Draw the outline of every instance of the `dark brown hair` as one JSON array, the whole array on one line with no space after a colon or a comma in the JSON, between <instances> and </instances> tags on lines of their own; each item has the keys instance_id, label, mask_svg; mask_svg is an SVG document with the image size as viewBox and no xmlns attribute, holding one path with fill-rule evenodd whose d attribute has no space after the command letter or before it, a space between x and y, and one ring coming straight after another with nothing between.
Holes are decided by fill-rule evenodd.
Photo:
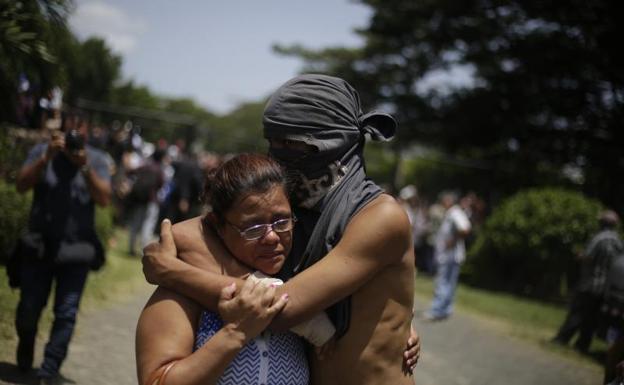
<instances>
[{"instance_id":1,"label":"dark brown hair","mask_svg":"<svg viewBox=\"0 0 624 385\"><path fill-rule=\"evenodd\" d=\"M236 156L227 161L217 168L206 177L203 194L204 203L210 205L213 213L219 222L223 223L225 214L239 197L252 193L264 193L276 185L282 186L286 194L286 184L285 173L279 164L268 156L260 154L243 153Z\"/></svg>"}]
</instances>

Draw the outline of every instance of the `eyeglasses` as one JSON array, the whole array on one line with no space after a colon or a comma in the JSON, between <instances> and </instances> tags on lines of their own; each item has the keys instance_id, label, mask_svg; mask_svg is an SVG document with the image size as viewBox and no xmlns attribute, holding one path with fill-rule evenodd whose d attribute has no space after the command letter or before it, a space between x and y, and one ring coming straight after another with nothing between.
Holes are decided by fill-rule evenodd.
<instances>
[{"instance_id":1,"label":"eyeglasses","mask_svg":"<svg viewBox=\"0 0 624 385\"><path fill-rule=\"evenodd\" d=\"M255 225L242 230L240 228L226 220L226 222L240 233L241 237L247 240L257 240L261 238L267 234L270 229L277 233L281 233L289 231L293 229L296 218L292 217L293 218L288 218L280 219L272 223Z\"/></svg>"}]
</instances>

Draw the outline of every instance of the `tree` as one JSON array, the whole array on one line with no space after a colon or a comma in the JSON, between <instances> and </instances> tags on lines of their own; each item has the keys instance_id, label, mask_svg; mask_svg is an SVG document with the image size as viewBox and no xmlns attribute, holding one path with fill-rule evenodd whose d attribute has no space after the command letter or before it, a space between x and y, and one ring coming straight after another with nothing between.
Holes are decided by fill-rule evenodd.
<instances>
[{"instance_id":1,"label":"tree","mask_svg":"<svg viewBox=\"0 0 624 385\"><path fill-rule=\"evenodd\" d=\"M71 2L64 0L15 1L7 0L0 0L0 69L0 121L14 120L16 102L20 76L29 77L31 85L36 86L40 92L48 89L62 81L62 71L59 60L54 50L56 38L66 32L65 22L71 7Z\"/></svg>"},{"instance_id":2,"label":"tree","mask_svg":"<svg viewBox=\"0 0 624 385\"><path fill-rule=\"evenodd\" d=\"M61 50L62 59L67 71L67 85L65 95L65 101L73 106L79 98L102 102L109 102L113 100L115 87L121 76L121 68L122 60L118 55L114 54L101 38L90 38L82 43L72 37Z\"/></svg>"},{"instance_id":3,"label":"tree","mask_svg":"<svg viewBox=\"0 0 624 385\"><path fill-rule=\"evenodd\" d=\"M624 57L620 52L617 36L622 36L622 24L617 20L623 7L619 2L606 0L561 2L551 1L507 1L477 0L465 2L389 0L361 0L374 10L368 26L359 31L366 41L363 47L346 55L339 48L312 51L297 47L278 47L280 52L297 55L307 62L306 70L319 70L345 77L363 94L363 99L392 108L400 123L398 147L409 146L415 142L424 143L453 156L483 163L497 185L503 185L510 190L566 178L611 205L623 208L624 185L616 182L624 171L624 131L620 129L624 110ZM451 74L464 74L465 85L440 84L431 80L438 78L454 79Z\"/></svg>"},{"instance_id":4,"label":"tree","mask_svg":"<svg viewBox=\"0 0 624 385\"><path fill-rule=\"evenodd\" d=\"M267 152L266 142L262 136L262 130L260 129L265 102L263 101L254 103L244 103L230 113L215 120L211 128L212 131L210 143L207 143L207 148L217 152L225 153L234 152Z\"/></svg>"}]
</instances>

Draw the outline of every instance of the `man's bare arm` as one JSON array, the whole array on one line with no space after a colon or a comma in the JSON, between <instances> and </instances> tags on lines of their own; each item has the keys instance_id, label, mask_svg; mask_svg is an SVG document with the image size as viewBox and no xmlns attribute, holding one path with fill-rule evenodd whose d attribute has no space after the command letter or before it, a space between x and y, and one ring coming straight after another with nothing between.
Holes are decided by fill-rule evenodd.
<instances>
[{"instance_id":1,"label":"man's bare arm","mask_svg":"<svg viewBox=\"0 0 624 385\"><path fill-rule=\"evenodd\" d=\"M290 296L289 304L272 323L272 328L279 330L286 329L305 320L355 292L388 265L400 263L404 257L411 254L411 239L409 222L404 210L390 196L381 196L367 206L351 220L339 242L330 253L315 264L285 283L280 289L286 291Z\"/></svg>"},{"instance_id":2,"label":"man's bare arm","mask_svg":"<svg viewBox=\"0 0 624 385\"><path fill-rule=\"evenodd\" d=\"M148 282L165 287L193 299L211 311L216 311L220 293L222 288L234 282L241 288L244 281L233 278L219 273L211 251L205 241L199 218L192 219L172 226L170 221L166 218L161 224L160 241L149 244L143 249L143 272ZM180 253L187 255L187 262L177 258Z\"/></svg>"},{"instance_id":3,"label":"man's bare arm","mask_svg":"<svg viewBox=\"0 0 624 385\"><path fill-rule=\"evenodd\" d=\"M288 293L290 297L289 304L274 320L271 326L281 330L285 330L307 319L353 293L387 265L400 261L411 248L409 226L409 222L404 211L391 197L381 196L366 207L351 221L338 245L324 258L289 281L279 289L278 294ZM216 308L221 288L235 281L238 287L242 287L242 281L195 267L175 258L176 252L175 247L194 250L200 253L211 253L200 230L187 229L184 245L174 244L169 222L164 222L161 228L161 243L146 246L144 253L144 271L149 282L160 284L190 297L212 310Z\"/></svg>"}]
</instances>

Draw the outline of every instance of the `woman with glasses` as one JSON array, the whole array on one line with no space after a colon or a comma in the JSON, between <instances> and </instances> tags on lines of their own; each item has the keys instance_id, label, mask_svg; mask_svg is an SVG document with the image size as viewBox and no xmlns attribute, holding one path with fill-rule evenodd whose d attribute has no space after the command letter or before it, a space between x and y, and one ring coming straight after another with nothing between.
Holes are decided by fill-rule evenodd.
<instances>
[{"instance_id":1,"label":"woman with glasses","mask_svg":"<svg viewBox=\"0 0 624 385\"><path fill-rule=\"evenodd\" d=\"M213 231L204 231L206 245L213 250L225 246L229 253L213 253L216 257L204 260L205 268L233 277L249 277L238 294L234 284L223 289L218 305L219 314L202 309L199 304L183 296L159 287L143 310L138 324L136 347L139 382L146 385L183 384L269 384L273 383L296 384L308 384L308 366L301 339L292 332L273 333L264 330L273 318L285 305L288 299L287 293L274 301L275 287L282 281L268 277L280 271L291 249L293 228L295 221L287 196L284 172L277 163L264 155L242 154L223 164L206 181L205 200L211 207L210 212L196 224ZM304 325L300 325L297 331L316 344L321 345L330 338L334 330L326 315L323 313ZM311 327L309 322L322 327Z\"/></svg>"}]
</instances>

